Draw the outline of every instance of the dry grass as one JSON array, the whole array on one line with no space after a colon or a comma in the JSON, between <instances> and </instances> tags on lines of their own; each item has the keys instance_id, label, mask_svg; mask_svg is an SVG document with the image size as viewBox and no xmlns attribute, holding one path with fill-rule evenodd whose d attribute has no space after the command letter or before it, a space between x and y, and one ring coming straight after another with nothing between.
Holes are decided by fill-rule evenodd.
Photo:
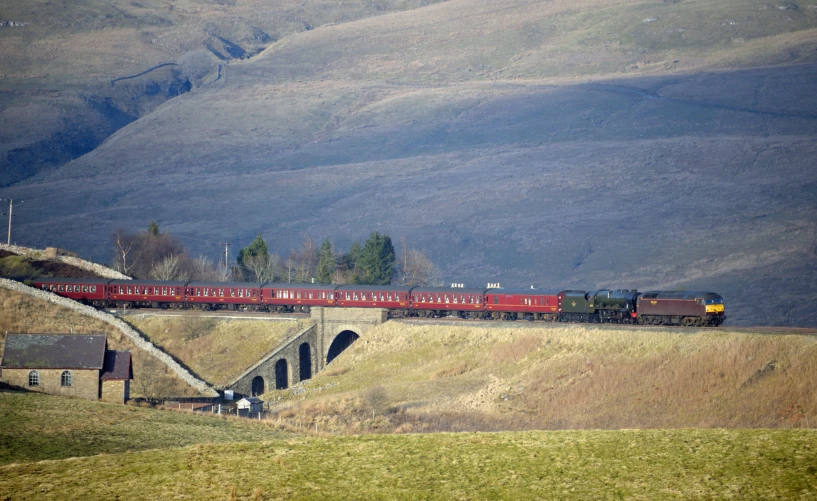
<instances>
[{"instance_id":1,"label":"dry grass","mask_svg":"<svg viewBox=\"0 0 817 501\"><path fill-rule=\"evenodd\" d=\"M131 397L145 396L152 397L195 395L199 394L180 379L163 364L130 343L129 339L112 326L81 314L26 295L0 288L0 344L4 343L6 333L59 333L92 334L102 333L108 335L108 348L131 351L134 375L131 390Z\"/></svg>"},{"instance_id":2,"label":"dry grass","mask_svg":"<svg viewBox=\"0 0 817 501\"><path fill-rule=\"evenodd\" d=\"M216 385L226 385L255 363L265 354L279 346L282 341L305 327L308 321L272 321L245 319L221 319L191 315L173 317L134 315L124 319L145 334L156 345L182 362L211 384Z\"/></svg>"},{"instance_id":3,"label":"dry grass","mask_svg":"<svg viewBox=\"0 0 817 501\"><path fill-rule=\"evenodd\" d=\"M812 335L762 334L716 330L656 329L568 326L517 327L500 324L493 327L450 325L419 325L407 322L390 322L366 334L367 343L357 343L330 364L331 380L324 372L304 384L305 393L271 392L271 396L282 400L284 423L312 423L320 416L330 416L319 428L330 432L468 430L618 428L807 427L817 426L817 399L810 384L817 376L817 337ZM367 392L380 385L388 397L382 415L372 417Z\"/></svg>"}]
</instances>

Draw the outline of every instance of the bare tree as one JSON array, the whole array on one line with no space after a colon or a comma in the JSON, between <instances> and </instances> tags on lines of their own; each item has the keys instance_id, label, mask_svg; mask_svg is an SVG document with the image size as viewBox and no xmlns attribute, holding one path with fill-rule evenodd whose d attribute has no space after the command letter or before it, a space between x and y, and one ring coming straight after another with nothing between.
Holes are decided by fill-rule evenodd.
<instances>
[{"instance_id":1,"label":"bare tree","mask_svg":"<svg viewBox=\"0 0 817 501\"><path fill-rule=\"evenodd\" d=\"M438 285L439 281L439 274L437 268L424 252L416 249L409 248L406 241L405 237L401 237L401 252L398 261L398 280L401 286L419 286Z\"/></svg>"},{"instance_id":2,"label":"bare tree","mask_svg":"<svg viewBox=\"0 0 817 501\"><path fill-rule=\"evenodd\" d=\"M114 252L114 269L126 275L130 275L133 269L139 262L141 256L142 246L138 245L138 240L135 235L126 234L123 229L119 229L113 234Z\"/></svg>"},{"instance_id":3,"label":"bare tree","mask_svg":"<svg viewBox=\"0 0 817 501\"><path fill-rule=\"evenodd\" d=\"M287 275L292 276L291 281L302 282L310 282L315 276L319 259L318 254L318 246L315 241L306 234L304 240L300 249L292 249L288 261L287 266L289 273ZM290 260L292 265L290 267Z\"/></svg>"},{"instance_id":4,"label":"bare tree","mask_svg":"<svg viewBox=\"0 0 817 501\"><path fill-rule=\"evenodd\" d=\"M183 265L183 256L175 255L172 254L165 257L160 261L154 264L149 273L150 277L156 280L185 280L189 277L189 273L181 268L182 263Z\"/></svg>"},{"instance_id":5,"label":"bare tree","mask_svg":"<svg viewBox=\"0 0 817 501\"><path fill-rule=\"evenodd\" d=\"M272 281L275 275L273 266L274 262L268 254L259 254L257 255L250 255L244 258L244 268L249 274L249 278L256 282L265 282Z\"/></svg>"},{"instance_id":6,"label":"bare tree","mask_svg":"<svg viewBox=\"0 0 817 501\"><path fill-rule=\"evenodd\" d=\"M226 275L223 270L216 267L210 259L202 255L191 261L190 270L191 279L205 281L226 281Z\"/></svg>"}]
</instances>

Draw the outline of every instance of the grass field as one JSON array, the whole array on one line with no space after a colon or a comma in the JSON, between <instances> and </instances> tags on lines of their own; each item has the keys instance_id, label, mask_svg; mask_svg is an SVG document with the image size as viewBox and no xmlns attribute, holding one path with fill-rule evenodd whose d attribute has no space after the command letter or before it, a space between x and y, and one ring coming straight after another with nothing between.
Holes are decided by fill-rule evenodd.
<instances>
[{"instance_id":1,"label":"grass field","mask_svg":"<svg viewBox=\"0 0 817 501\"><path fill-rule=\"evenodd\" d=\"M439 499L576 500L599 499L814 499L817 494L817 434L812 430L629 430L607 431L516 432L338 437L307 437L238 444L202 444L181 448L105 455L83 458L0 466L0 490L6 499L188 499L205 500L244 499Z\"/></svg>"},{"instance_id":2,"label":"grass field","mask_svg":"<svg viewBox=\"0 0 817 501\"><path fill-rule=\"evenodd\" d=\"M217 443L270 440L282 437L281 433L269 426L245 419L229 419L208 417L173 411L103 403L38 394L2 391L0 397L0 464L20 463L104 454L114 454L151 449L164 449L202 443Z\"/></svg>"}]
</instances>

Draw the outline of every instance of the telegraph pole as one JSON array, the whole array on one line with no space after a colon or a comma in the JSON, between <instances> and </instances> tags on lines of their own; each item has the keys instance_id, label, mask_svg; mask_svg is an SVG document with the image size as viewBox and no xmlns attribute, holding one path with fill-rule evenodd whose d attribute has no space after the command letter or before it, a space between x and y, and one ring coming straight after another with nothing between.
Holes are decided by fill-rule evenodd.
<instances>
[{"instance_id":1,"label":"telegraph pole","mask_svg":"<svg viewBox=\"0 0 817 501\"><path fill-rule=\"evenodd\" d=\"M9 205L8 213L3 215L8 215L8 230L7 245L11 245L11 231L12 227L13 207L13 199L8 199ZM18 204L24 202L22 201L18 201Z\"/></svg>"},{"instance_id":2,"label":"telegraph pole","mask_svg":"<svg viewBox=\"0 0 817 501\"><path fill-rule=\"evenodd\" d=\"M224 273L225 278L226 278L228 271L229 262L228 259L228 249L230 245L230 243L226 242L223 243L224 247L224 268L225 272Z\"/></svg>"}]
</instances>

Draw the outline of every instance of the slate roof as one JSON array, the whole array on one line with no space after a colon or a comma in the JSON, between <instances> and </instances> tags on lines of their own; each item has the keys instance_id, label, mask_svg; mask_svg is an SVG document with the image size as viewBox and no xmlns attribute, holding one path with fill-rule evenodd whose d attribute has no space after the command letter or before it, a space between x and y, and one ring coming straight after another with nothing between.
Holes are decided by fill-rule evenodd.
<instances>
[{"instance_id":1,"label":"slate roof","mask_svg":"<svg viewBox=\"0 0 817 501\"><path fill-rule=\"evenodd\" d=\"M131 351L121 351L107 350L105 356L103 370L101 377L102 380L124 380L133 379L131 359Z\"/></svg>"},{"instance_id":2,"label":"slate roof","mask_svg":"<svg viewBox=\"0 0 817 501\"><path fill-rule=\"evenodd\" d=\"M7 334L2 361L0 367L5 368L75 369L102 369L106 348L106 335L100 335L41 334Z\"/></svg>"}]
</instances>

